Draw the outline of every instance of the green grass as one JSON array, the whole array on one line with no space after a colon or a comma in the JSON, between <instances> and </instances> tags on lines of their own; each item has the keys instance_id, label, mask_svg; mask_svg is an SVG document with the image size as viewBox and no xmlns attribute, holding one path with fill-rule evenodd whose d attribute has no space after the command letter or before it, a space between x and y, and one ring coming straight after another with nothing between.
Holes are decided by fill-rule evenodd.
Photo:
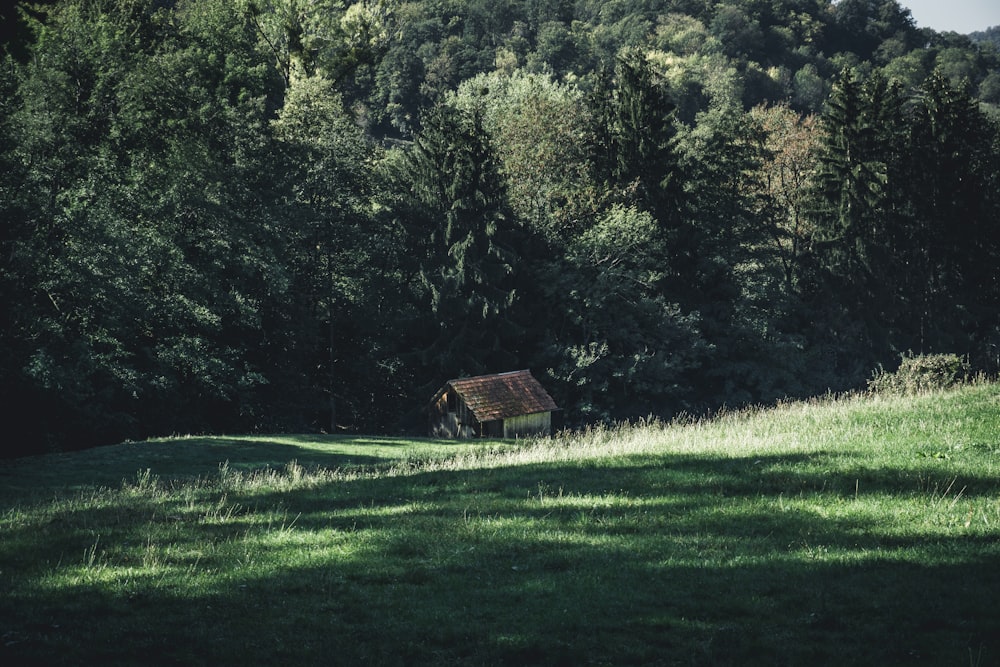
<instances>
[{"instance_id":1,"label":"green grass","mask_svg":"<svg viewBox=\"0 0 1000 667\"><path fill-rule=\"evenodd\" d=\"M606 429L535 442L458 444L439 441L332 438L307 436L176 439L0 463L0 664L410 664L971 665L1000 665L1000 388L981 384L947 392L907 398L850 398L730 414L702 422Z\"/></svg>"}]
</instances>

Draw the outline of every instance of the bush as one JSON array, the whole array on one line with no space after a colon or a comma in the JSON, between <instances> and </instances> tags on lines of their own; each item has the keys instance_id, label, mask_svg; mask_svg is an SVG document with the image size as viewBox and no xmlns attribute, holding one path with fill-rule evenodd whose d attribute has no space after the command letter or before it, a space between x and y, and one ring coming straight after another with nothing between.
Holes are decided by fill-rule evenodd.
<instances>
[{"instance_id":1,"label":"bush","mask_svg":"<svg viewBox=\"0 0 1000 667\"><path fill-rule=\"evenodd\" d=\"M970 375L970 367L966 360L955 354L914 355L910 353L903 356L901 364L896 372L887 372L880 366L868 382L869 392L899 395L906 395L947 388L965 382Z\"/></svg>"}]
</instances>

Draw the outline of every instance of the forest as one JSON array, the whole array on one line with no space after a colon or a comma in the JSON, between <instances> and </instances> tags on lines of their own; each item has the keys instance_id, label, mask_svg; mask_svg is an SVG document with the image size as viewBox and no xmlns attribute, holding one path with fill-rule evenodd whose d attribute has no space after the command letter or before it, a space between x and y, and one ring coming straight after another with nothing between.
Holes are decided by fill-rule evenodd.
<instances>
[{"instance_id":1,"label":"forest","mask_svg":"<svg viewBox=\"0 0 1000 667\"><path fill-rule=\"evenodd\" d=\"M1000 52L997 28L967 36L917 28L908 11L892 0L61 0L5 8L0 86L0 390L9 456L174 434L270 432L422 433L426 403L446 379L529 367L562 407L566 426L674 416L862 388L877 368L893 369L906 355L953 353L984 374L1000 371Z\"/></svg>"}]
</instances>

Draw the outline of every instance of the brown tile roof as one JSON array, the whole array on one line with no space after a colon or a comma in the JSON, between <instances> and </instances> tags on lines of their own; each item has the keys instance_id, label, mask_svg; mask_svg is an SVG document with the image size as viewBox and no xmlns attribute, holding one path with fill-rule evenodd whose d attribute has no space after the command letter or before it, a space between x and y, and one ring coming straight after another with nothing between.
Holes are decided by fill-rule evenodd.
<instances>
[{"instance_id":1,"label":"brown tile roof","mask_svg":"<svg viewBox=\"0 0 1000 667\"><path fill-rule=\"evenodd\" d=\"M559 410L554 401L527 369L512 372L451 380L446 384L457 392L478 421L483 422L517 416Z\"/></svg>"}]
</instances>

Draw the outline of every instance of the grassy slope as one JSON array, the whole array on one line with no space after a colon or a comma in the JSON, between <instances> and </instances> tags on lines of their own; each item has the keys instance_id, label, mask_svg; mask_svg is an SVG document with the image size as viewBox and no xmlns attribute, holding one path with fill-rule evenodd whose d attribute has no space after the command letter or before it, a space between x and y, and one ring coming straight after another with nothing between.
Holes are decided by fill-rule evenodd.
<instances>
[{"instance_id":1,"label":"grassy slope","mask_svg":"<svg viewBox=\"0 0 1000 667\"><path fill-rule=\"evenodd\" d=\"M245 662L375 664L1000 664L1000 386L983 385L932 396L793 405L694 424L596 432L520 447L306 438L236 438L150 442L0 464L0 663L232 664Z\"/></svg>"}]
</instances>

